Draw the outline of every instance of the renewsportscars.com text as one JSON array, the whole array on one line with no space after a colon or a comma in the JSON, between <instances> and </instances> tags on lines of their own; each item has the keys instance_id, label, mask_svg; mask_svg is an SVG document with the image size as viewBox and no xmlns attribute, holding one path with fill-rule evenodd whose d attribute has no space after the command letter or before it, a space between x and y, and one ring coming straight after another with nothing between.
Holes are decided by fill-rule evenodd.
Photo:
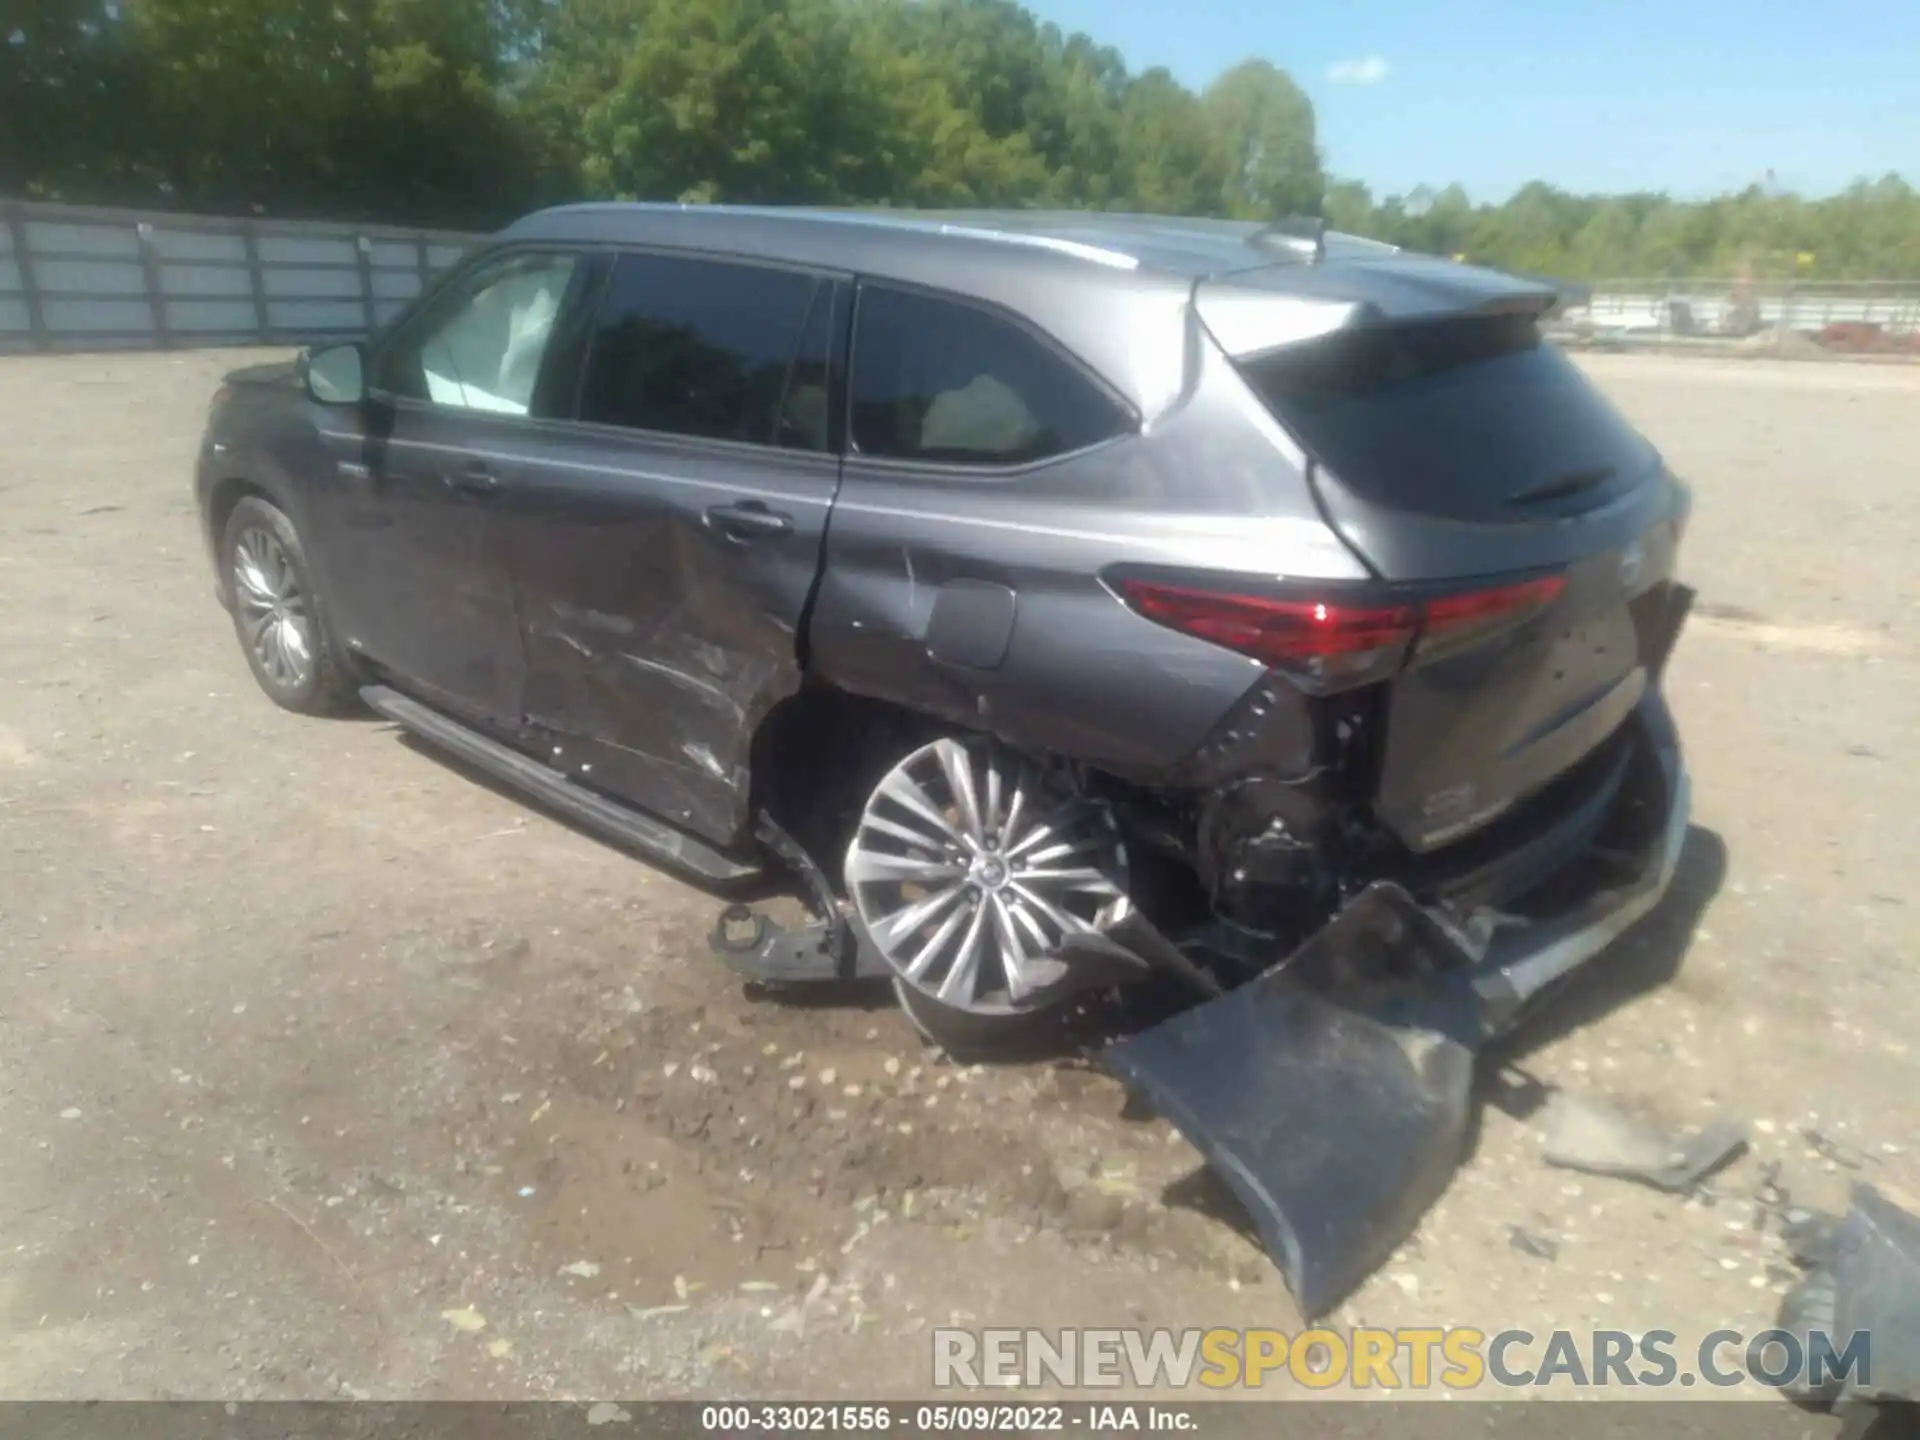
<instances>
[{"instance_id":1,"label":"renewsportscars.com text","mask_svg":"<svg viewBox=\"0 0 1920 1440\"><path fill-rule=\"evenodd\" d=\"M933 1384L943 1390L1035 1387L1234 1390L1288 1384L1323 1390L1338 1387L1362 1390L1631 1388L1818 1385L1846 1377L1861 1385L1871 1380L1871 1336L1861 1331L1837 1339L1821 1332L1715 1330L1689 1345L1672 1332L1482 1330L1471 1327L1313 1328L1292 1332L1275 1329L1147 1330L940 1329L933 1332Z\"/></svg>"}]
</instances>

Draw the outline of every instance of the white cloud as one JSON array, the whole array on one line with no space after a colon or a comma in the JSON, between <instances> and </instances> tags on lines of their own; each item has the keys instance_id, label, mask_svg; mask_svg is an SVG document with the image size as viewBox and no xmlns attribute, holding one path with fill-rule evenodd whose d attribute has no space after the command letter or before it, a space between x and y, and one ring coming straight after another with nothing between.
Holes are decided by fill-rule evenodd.
<instances>
[{"instance_id":1,"label":"white cloud","mask_svg":"<svg viewBox=\"0 0 1920 1440\"><path fill-rule=\"evenodd\" d=\"M1381 82L1389 75L1391 67L1387 59L1377 54L1363 57L1338 60L1328 65L1326 74L1328 81L1337 84L1369 85Z\"/></svg>"}]
</instances>

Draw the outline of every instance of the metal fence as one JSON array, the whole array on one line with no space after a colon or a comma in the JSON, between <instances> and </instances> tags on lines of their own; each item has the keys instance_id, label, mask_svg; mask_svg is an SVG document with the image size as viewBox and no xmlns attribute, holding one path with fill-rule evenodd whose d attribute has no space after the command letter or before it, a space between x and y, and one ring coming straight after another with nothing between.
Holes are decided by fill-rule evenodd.
<instances>
[{"instance_id":1,"label":"metal fence","mask_svg":"<svg viewBox=\"0 0 1920 1440\"><path fill-rule=\"evenodd\" d=\"M1616 280L1594 281L1590 304L1576 318L1597 333L1628 337L1743 338L1767 332L1787 331L1859 342L1874 334L1896 341L1920 335L1920 282L1742 282L1731 280Z\"/></svg>"},{"instance_id":2,"label":"metal fence","mask_svg":"<svg viewBox=\"0 0 1920 1440\"><path fill-rule=\"evenodd\" d=\"M478 237L459 233L388 227L196 216L0 200L0 352L153 348L239 344L298 344L364 334L395 313L436 274L453 264Z\"/></svg>"},{"instance_id":3,"label":"metal fence","mask_svg":"<svg viewBox=\"0 0 1920 1440\"><path fill-rule=\"evenodd\" d=\"M0 353L239 344L298 344L363 334L385 321L480 238L471 234L395 227L202 216L0 200ZM1589 305L1557 316L1557 330L1596 340L1663 343L1738 339L1795 332L1852 350L1920 353L1920 282L1758 282L1621 279L1594 282Z\"/></svg>"}]
</instances>

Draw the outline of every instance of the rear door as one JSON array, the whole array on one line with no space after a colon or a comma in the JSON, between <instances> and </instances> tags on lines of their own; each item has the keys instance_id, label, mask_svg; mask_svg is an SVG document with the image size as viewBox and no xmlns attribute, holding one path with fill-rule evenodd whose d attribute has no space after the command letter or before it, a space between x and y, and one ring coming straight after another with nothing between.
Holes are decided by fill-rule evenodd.
<instances>
[{"instance_id":1,"label":"rear door","mask_svg":"<svg viewBox=\"0 0 1920 1440\"><path fill-rule=\"evenodd\" d=\"M1619 727L1647 687L1665 640L1647 622L1672 578L1682 499L1654 449L1539 332L1530 308L1497 307L1399 320L1377 316L1240 361L1243 374L1308 454L1315 491L1330 521L1401 599L1417 605L1422 629L1393 688L1375 809L1415 849L1432 849L1473 830L1578 763Z\"/></svg>"},{"instance_id":2,"label":"rear door","mask_svg":"<svg viewBox=\"0 0 1920 1440\"><path fill-rule=\"evenodd\" d=\"M616 257L585 343L584 370L568 423L552 426L542 462L510 496L513 571L525 668L524 715L552 765L722 845L737 841L750 825L750 746L760 719L800 684L799 631L814 586L839 474L835 356L847 306L842 283L805 270L683 254L625 253Z\"/></svg>"},{"instance_id":3,"label":"rear door","mask_svg":"<svg viewBox=\"0 0 1920 1440\"><path fill-rule=\"evenodd\" d=\"M327 509L335 532L324 548L338 577L334 588L341 626L353 645L404 686L495 731L510 732L518 721L524 667L500 505L502 491L541 446L542 417L551 407L553 341L563 314L579 305L591 264L584 255L542 250L505 252L480 261L453 278L376 350L370 395L354 429L328 434L339 481Z\"/></svg>"}]
</instances>

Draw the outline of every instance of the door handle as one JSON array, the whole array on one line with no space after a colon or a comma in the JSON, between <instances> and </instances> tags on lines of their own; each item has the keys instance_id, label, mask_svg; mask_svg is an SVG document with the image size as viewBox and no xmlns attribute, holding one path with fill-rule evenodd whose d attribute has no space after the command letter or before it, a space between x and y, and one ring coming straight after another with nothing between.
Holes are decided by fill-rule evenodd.
<instances>
[{"instance_id":1,"label":"door handle","mask_svg":"<svg viewBox=\"0 0 1920 1440\"><path fill-rule=\"evenodd\" d=\"M740 502L709 507L704 514L704 523L707 529L735 541L745 541L757 538L770 538L790 534L794 528L791 516L774 511L758 500L746 500Z\"/></svg>"},{"instance_id":2,"label":"door handle","mask_svg":"<svg viewBox=\"0 0 1920 1440\"><path fill-rule=\"evenodd\" d=\"M449 490L477 497L488 497L497 494L501 488L500 478L483 462L475 461L443 474L443 481Z\"/></svg>"}]
</instances>

